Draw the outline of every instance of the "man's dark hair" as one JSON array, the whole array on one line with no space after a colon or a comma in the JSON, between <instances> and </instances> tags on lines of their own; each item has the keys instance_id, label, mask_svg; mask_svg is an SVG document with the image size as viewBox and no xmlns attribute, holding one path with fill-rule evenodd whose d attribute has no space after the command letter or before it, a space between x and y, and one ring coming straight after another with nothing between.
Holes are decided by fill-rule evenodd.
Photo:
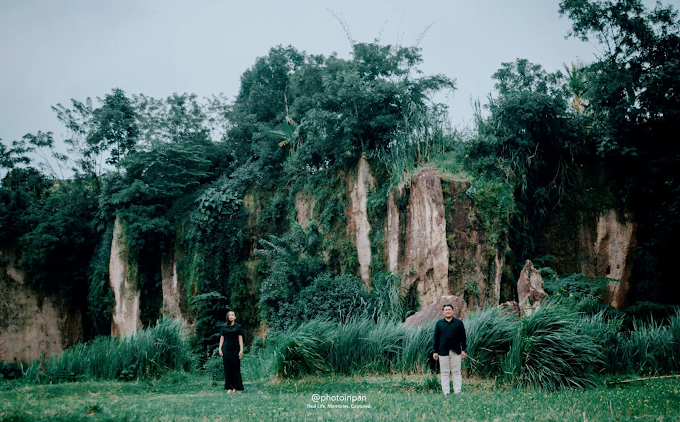
<instances>
[{"instance_id":1,"label":"man's dark hair","mask_svg":"<svg viewBox=\"0 0 680 422\"><path fill-rule=\"evenodd\" d=\"M443 305L442 310L443 311L446 307L450 307L453 310L454 309L452 305L447 303L448 304Z\"/></svg>"}]
</instances>

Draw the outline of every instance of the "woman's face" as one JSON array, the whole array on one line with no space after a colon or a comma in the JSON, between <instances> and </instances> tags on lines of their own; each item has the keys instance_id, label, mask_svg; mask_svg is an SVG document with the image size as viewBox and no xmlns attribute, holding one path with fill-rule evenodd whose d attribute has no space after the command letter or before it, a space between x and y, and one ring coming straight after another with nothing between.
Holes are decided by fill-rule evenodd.
<instances>
[{"instance_id":1,"label":"woman's face","mask_svg":"<svg viewBox=\"0 0 680 422\"><path fill-rule=\"evenodd\" d=\"M229 323L231 323L235 322L236 318L235 313L233 311L229 311L227 316Z\"/></svg>"}]
</instances>

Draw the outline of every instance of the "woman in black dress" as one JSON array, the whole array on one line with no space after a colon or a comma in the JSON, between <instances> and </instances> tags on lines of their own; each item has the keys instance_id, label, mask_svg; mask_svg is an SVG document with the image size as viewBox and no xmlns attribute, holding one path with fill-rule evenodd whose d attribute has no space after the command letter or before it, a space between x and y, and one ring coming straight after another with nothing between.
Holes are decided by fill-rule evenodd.
<instances>
[{"instance_id":1,"label":"woman in black dress","mask_svg":"<svg viewBox=\"0 0 680 422\"><path fill-rule=\"evenodd\" d=\"M243 352L243 332L241 326L236 323L236 316L233 311L229 311L227 315L227 322L221 328L220 333L219 354L223 357L223 361L225 377L225 388L229 394L244 390L240 369L240 362Z\"/></svg>"}]
</instances>

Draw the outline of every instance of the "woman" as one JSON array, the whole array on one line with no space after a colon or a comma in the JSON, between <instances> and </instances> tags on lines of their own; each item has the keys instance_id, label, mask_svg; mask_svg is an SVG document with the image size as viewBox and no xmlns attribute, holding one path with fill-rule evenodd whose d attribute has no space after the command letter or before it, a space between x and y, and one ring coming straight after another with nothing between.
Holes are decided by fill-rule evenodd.
<instances>
[{"instance_id":1,"label":"woman","mask_svg":"<svg viewBox=\"0 0 680 422\"><path fill-rule=\"evenodd\" d=\"M240 362L243 352L243 332L241 326L236 323L236 316L233 311L229 311L227 315L227 322L221 328L220 333L219 354L223 357L223 361L225 378L225 388L228 393L235 393L239 390L244 390L240 369Z\"/></svg>"}]
</instances>

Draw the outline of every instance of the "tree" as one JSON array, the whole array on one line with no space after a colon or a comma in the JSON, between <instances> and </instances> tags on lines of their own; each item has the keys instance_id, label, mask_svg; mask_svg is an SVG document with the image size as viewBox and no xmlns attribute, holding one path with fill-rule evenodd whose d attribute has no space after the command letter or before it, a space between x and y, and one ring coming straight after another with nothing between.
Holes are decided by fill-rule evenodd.
<instances>
[{"instance_id":1,"label":"tree","mask_svg":"<svg viewBox=\"0 0 680 422\"><path fill-rule=\"evenodd\" d=\"M27 165L31 162L30 158L25 154L31 152L31 148L27 146L25 140L12 142L11 147L7 147L4 142L0 139L0 169L9 170L13 169L16 165L21 164Z\"/></svg>"},{"instance_id":2,"label":"tree","mask_svg":"<svg viewBox=\"0 0 680 422\"><path fill-rule=\"evenodd\" d=\"M585 41L596 41L601 49L598 59L586 68L587 75L586 94L593 120L592 132L597 154L601 157L601 166L615 178L617 190L624 204L635 212L639 225L638 237L640 245L636 253L634 300L666 300L679 297L680 291L675 282L674 254L675 244L680 233L680 178L677 171L680 166L680 24L677 11L658 2L651 11L639 0L562 0L559 12L573 20L570 35Z\"/></svg>"},{"instance_id":3,"label":"tree","mask_svg":"<svg viewBox=\"0 0 680 422\"><path fill-rule=\"evenodd\" d=\"M136 118L137 114L132 104L121 89L115 87L111 94L107 94L102 101L102 106L92 111L92 131L88 133L87 141L91 148L91 153L96 154L106 150L111 153L107 160L108 164L116 164L127 154L134 150L139 134Z\"/></svg>"}]
</instances>

